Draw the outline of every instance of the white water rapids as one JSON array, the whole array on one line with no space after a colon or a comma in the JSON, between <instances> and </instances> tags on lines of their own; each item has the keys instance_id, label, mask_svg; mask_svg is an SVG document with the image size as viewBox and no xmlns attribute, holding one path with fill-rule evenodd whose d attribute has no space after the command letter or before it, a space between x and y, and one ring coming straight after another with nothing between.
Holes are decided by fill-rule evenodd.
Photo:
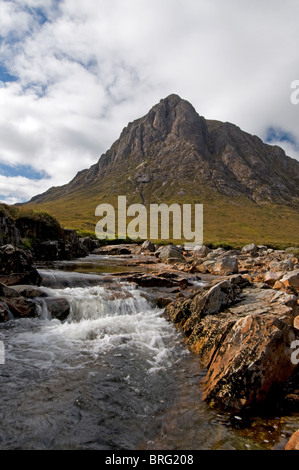
<instances>
[{"instance_id":1,"label":"white water rapids","mask_svg":"<svg viewBox=\"0 0 299 470\"><path fill-rule=\"evenodd\" d=\"M69 317L62 322L50 316L43 298L38 299L39 318L11 320L0 325L0 339L5 347L5 364L0 365L0 449L94 449L98 450L137 449L244 449L265 448L247 436L241 436L231 425L229 416L212 411L200 398L199 383L204 374L196 357L189 353L182 343L182 337L150 299L149 291L115 279L108 283L105 277L66 272L44 271L44 275L47 296L67 299L71 307Z\"/></svg>"}]
</instances>

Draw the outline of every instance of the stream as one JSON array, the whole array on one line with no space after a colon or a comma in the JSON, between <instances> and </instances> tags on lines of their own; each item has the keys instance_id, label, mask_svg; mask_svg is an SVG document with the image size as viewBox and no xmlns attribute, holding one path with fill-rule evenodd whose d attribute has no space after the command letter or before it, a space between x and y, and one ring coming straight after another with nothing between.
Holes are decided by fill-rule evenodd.
<instances>
[{"instance_id":1,"label":"stream","mask_svg":"<svg viewBox=\"0 0 299 470\"><path fill-rule=\"evenodd\" d=\"M5 364L0 365L1 404L0 409L0 450L28 449L43 450L65 449L70 450L163 450L250 450L283 449L288 437L298 428L298 415L251 417L246 419L212 409L201 400L199 383L205 373L196 357L185 348L181 334L163 316L163 311L155 306L149 290L120 280L112 273L128 270L116 257L98 255L49 267L44 266L39 270L44 279L42 285L49 297L66 297L71 305L70 316L63 322L51 318L43 298L38 299L39 318L11 320L0 325L0 339L5 345Z\"/></svg>"}]
</instances>

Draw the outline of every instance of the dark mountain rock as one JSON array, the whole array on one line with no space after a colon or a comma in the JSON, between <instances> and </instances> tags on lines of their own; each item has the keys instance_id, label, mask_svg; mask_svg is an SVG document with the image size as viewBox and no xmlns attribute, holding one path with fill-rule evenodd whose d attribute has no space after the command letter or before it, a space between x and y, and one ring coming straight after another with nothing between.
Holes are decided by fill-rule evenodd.
<instances>
[{"instance_id":1,"label":"dark mountain rock","mask_svg":"<svg viewBox=\"0 0 299 470\"><path fill-rule=\"evenodd\" d=\"M50 201L83 189L88 185L103 184L107 187L118 189L124 184L130 189L143 194L145 199L150 202L146 196L146 187L157 183L157 196L161 191L161 185L178 183L180 188L188 188L192 182L194 190L207 186L214 191L230 196L244 196L258 203L262 201L292 201L298 203L299 195L299 162L286 156L283 150L278 147L265 144L256 136L248 134L233 124L216 121L206 120L197 113L191 104L176 95L170 95L152 108L147 115L129 124L122 132L120 137L104 155L90 169L79 172L70 183L58 188L52 188L45 193L33 198L31 202L40 203ZM155 200L155 192L150 194Z\"/></svg>"}]
</instances>

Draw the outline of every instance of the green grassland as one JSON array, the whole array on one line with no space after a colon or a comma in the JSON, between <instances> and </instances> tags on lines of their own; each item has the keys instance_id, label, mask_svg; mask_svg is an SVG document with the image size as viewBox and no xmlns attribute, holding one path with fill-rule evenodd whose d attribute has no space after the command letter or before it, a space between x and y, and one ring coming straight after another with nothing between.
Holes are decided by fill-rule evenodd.
<instances>
[{"instance_id":1,"label":"green grassland","mask_svg":"<svg viewBox=\"0 0 299 470\"><path fill-rule=\"evenodd\" d=\"M183 196L178 196L178 186L167 190L162 188L152 188L148 185L143 190L142 199L137 189L132 187L128 188L128 184L122 187L108 188L103 187L99 188L91 186L64 196L58 199L39 204L33 202L21 207L37 211L46 211L57 219L64 228L71 228L86 233L94 234L96 223L100 220L95 215L95 210L98 205L104 203L111 204L117 210L118 195L130 194L127 198L127 204L145 202L149 213L149 205L147 201L151 203L159 203L163 202L169 204L175 203L184 204L203 204L203 236L205 244L215 245L219 244L233 246L241 246L250 242L278 247L299 246L299 208L281 204L264 203L259 205L245 198L235 198L224 196L212 191L201 191L195 198L193 188L186 188ZM180 242L184 240L173 240L170 232L170 241Z\"/></svg>"}]
</instances>

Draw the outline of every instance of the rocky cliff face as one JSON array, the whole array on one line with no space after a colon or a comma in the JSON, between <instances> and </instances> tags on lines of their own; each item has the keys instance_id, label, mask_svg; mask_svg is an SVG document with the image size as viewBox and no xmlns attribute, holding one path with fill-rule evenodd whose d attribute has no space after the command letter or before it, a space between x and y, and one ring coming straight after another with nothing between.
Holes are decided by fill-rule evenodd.
<instances>
[{"instance_id":1,"label":"rocky cliff face","mask_svg":"<svg viewBox=\"0 0 299 470\"><path fill-rule=\"evenodd\" d=\"M59 188L53 188L42 195L37 196L31 200L36 203L46 202L82 190L91 185L107 188L112 192L121 189L131 193L139 193L141 200L150 203L172 195L172 186L183 195L190 192L190 183L194 194L201 196L206 188L218 193L234 197L243 196L257 203L264 201L298 203L299 197L299 163L285 155L284 151L278 147L264 144L258 137L250 135L233 124L206 120L197 113L191 104L176 95L170 95L152 108L147 115L131 123L124 129L119 138L92 168L79 173L70 183Z\"/></svg>"}]
</instances>

